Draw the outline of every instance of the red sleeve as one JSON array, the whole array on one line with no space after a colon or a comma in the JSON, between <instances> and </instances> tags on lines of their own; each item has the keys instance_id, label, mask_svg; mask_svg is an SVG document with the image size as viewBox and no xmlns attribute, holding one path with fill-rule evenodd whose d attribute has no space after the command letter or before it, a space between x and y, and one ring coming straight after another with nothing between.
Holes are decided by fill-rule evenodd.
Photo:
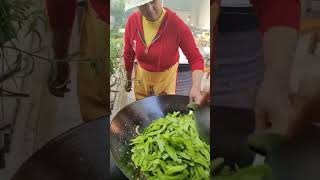
<instances>
[{"instance_id":1,"label":"red sleeve","mask_svg":"<svg viewBox=\"0 0 320 180\"><path fill-rule=\"evenodd\" d=\"M131 39L130 34L131 36L131 21L133 20L133 16L130 16L128 19L128 20L125 27L124 46L124 58L125 68L128 72L132 71L133 67L133 65L135 57L135 53L132 46L130 39Z\"/></svg>"},{"instance_id":2,"label":"red sleeve","mask_svg":"<svg viewBox=\"0 0 320 180\"><path fill-rule=\"evenodd\" d=\"M295 29L299 30L300 20L300 1L298 0L251 0L251 3L255 9L260 20L260 29L262 33L264 33L268 31L271 27L278 26L282 26L291 27Z\"/></svg>"},{"instance_id":3,"label":"red sleeve","mask_svg":"<svg viewBox=\"0 0 320 180\"><path fill-rule=\"evenodd\" d=\"M49 19L49 23L52 29L61 29L68 28L66 29L72 28L75 17L76 4L76 0L46 0L46 5Z\"/></svg>"},{"instance_id":4,"label":"red sleeve","mask_svg":"<svg viewBox=\"0 0 320 180\"><path fill-rule=\"evenodd\" d=\"M96 12L98 14L98 18L104 21L105 23L110 24L109 11L110 13L109 6L109 2L105 0L93 0L89 1L91 2L93 8Z\"/></svg>"},{"instance_id":5,"label":"red sleeve","mask_svg":"<svg viewBox=\"0 0 320 180\"><path fill-rule=\"evenodd\" d=\"M176 27L180 27L179 30L180 28L179 36L180 34L179 41L179 45L184 54L188 60L189 63L191 67L192 71L199 70L204 70L204 62L203 58L198 49L195 43L194 38L191 31L187 25L180 19L178 21L179 25Z\"/></svg>"}]
</instances>

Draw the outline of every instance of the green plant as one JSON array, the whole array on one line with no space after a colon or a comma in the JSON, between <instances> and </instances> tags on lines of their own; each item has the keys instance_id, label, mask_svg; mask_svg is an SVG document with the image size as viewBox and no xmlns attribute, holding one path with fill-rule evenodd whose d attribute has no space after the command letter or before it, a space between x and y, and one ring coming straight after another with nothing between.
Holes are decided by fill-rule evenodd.
<instances>
[{"instance_id":1,"label":"green plant","mask_svg":"<svg viewBox=\"0 0 320 180\"><path fill-rule=\"evenodd\" d=\"M17 79L19 78L23 79L29 76L34 70L36 61L43 61L48 62L51 68L50 75L53 75L56 71L55 65L58 60L38 55L44 48L42 45L42 38L39 29L43 29L46 31L48 26L46 16L44 10L38 9L36 7L32 0L0 0L0 99L1 113L0 122L5 120L5 112L4 97L10 97L19 104L21 98L29 97L29 93L22 93L11 89L18 89ZM77 59L75 58L81 56L81 51L68 55L68 62L83 63L88 63L96 73L98 69L97 65L99 61L103 61L106 59ZM25 49L21 48L27 43L30 43L32 37L32 43L37 42L31 46L34 49ZM5 86L9 80L13 81L15 86L7 90ZM12 134L15 126L15 120L13 120L8 126Z\"/></svg>"},{"instance_id":2,"label":"green plant","mask_svg":"<svg viewBox=\"0 0 320 180\"><path fill-rule=\"evenodd\" d=\"M0 35L0 44L3 44L9 41L14 40L19 40L19 31L22 29L27 28L27 32L23 35L26 36L32 33L36 33L41 41L40 33L36 30L35 26L38 20L40 20L46 24L46 20L45 20L43 11L34 9L34 5L31 1L27 0L0 0L0 26L1 30Z\"/></svg>"},{"instance_id":3,"label":"green plant","mask_svg":"<svg viewBox=\"0 0 320 180\"><path fill-rule=\"evenodd\" d=\"M115 29L120 29L118 28L124 27L125 21L126 21L125 12L125 0L111 0L111 4L110 13L115 19L116 21L114 23Z\"/></svg>"},{"instance_id":4,"label":"green plant","mask_svg":"<svg viewBox=\"0 0 320 180\"><path fill-rule=\"evenodd\" d=\"M120 84L121 77L122 79L124 75L123 63L121 61L123 50L124 44L122 36L118 35L116 36L113 34L112 34L110 42L110 61L111 79L112 80L111 87L118 85ZM122 38L119 38L120 37Z\"/></svg>"},{"instance_id":5,"label":"green plant","mask_svg":"<svg viewBox=\"0 0 320 180\"><path fill-rule=\"evenodd\" d=\"M0 54L1 66L0 81L1 85L0 92L0 96L18 96L25 97L28 95L9 91L3 88L3 82L9 79L13 79L17 87L15 77L25 77L31 74L33 70L34 66L34 62L35 58L40 58L35 54L41 50L42 39L40 33L36 27L39 21L43 23L46 28L46 21L43 10L34 9L34 4L29 0L0 0ZM32 52L30 52L20 49L19 46L24 39L30 35L36 35L38 38L38 49ZM15 58L11 58L13 57L8 54L12 51L15 52Z\"/></svg>"},{"instance_id":6,"label":"green plant","mask_svg":"<svg viewBox=\"0 0 320 180\"><path fill-rule=\"evenodd\" d=\"M16 92L13 90L6 89L4 83L12 79L16 89L18 88L18 84L16 78L24 78L30 75L34 71L35 58L42 58L39 56L35 54L41 50L42 39L39 31L37 30L38 22L42 22L45 28L46 26L46 20L43 11L34 8L34 4L29 0L0 0L0 68L0 86L1 108L1 114L0 121L6 122L5 119L5 112L4 97L14 97L18 105L20 102L18 98L30 96L26 93ZM26 37L30 37L30 35L35 35L38 39L38 46L36 50L32 51L33 52L20 49ZM13 132L15 121L14 119L13 121L1 128L5 128L9 130L12 135Z\"/></svg>"},{"instance_id":7,"label":"green plant","mask_svg":"<svg viewBox=\"0 0 320 180\"><path fill-rule=\"evenodd\" d=\"M57 60L51 58L39 56L37 53L43 49L42 44L42 40L41 33L37 30L41 24L38 22L42 22L43 27L45 31L48 26L46 16L44 11L35 8L35 4L30 0L0 0L0 56L1 64L0 81L1 85L0 90L0 96L13 97L27 97L27 94L12 92L3 88L3 83L8 80L11 79L17 84L15 79L19 77L24 78L28 76L33 72L35 61L40 60L50 63L51 67L50 75L54 74L55 70L55 64ZM81 51L68 55L68 62L85 63L89 63L93 70L97 71L97 63L101 59L74 59L77 57L81 56ZM20 48L20 47L29 35L35 35L38 39L37 49L33 50L25 50ZM9 55L13 51L15 55L15 58Z\"/></svg>"}]
</instances>

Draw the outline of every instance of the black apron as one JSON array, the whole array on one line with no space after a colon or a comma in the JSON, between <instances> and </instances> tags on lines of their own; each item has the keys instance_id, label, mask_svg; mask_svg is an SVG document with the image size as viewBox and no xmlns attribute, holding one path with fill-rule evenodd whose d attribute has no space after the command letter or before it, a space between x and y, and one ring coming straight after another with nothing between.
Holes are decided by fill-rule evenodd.
<instances>
[{"instance_id":1,"label":"black apron","mask_svg":"<svg viewBox=\"0 0 320 180\"><path fill-rule=\"evenodd\" d=\"M218 31L216 39L216 48L217 46L216 55L217 59L215 68L213 70L213 76L212 78L214 82L213 98L213 105L218 106L225 106L229 107L253 109L255 101L255 96L260 83L261 83L263 76L263 58L262 37L258 29L258 20L252 7L221 7L221 13L218 22Z\"/></svg>"},{"instance_id":2,"label":"black apron","mask_svg":"<svg viewBox=\"0 0 320 180\"><path fill-rule=\"evenodd\" d=\"M216 39L217 55L216 65L213 70L213 94L211 98L214 108L213 115L213 138L211 144L213 147L213 157L224 157L228 165L233 165L237 164L240 167L251 165L254 159L254 154L247 148L246 144L248 135L254 131L254 107L256 94L263 77L263 58L262 37L258 29L259 23L256 15L252 7L221 7L218 23L218 31ZM220 107L227 107L226 109Z\"/></svg>"}]
</instances>

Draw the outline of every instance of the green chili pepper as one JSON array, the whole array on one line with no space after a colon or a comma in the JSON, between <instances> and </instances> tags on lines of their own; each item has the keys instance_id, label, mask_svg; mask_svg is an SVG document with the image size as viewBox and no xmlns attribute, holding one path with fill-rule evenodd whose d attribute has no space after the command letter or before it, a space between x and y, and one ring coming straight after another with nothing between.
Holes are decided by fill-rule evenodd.
<instances>
[{"instance_id":1,"label":"green chili pepper","mask_svg":"<svg viewBox=\"0 0 320 180\"><path fill-rule=\"evenodd\" d=\"M168 115L155 121L143 130L143 132L132 140L130 145L133 146L131 150L132 154L131 158L135 166L141 170L145 177L149 180L185 180L189 179L196 180L208 180L210 176L210 146L201 140L197 131L196 132L194 117L192 113L185 115L183 115L178 112L173 113Z\"/></svg>"}]
</instances>

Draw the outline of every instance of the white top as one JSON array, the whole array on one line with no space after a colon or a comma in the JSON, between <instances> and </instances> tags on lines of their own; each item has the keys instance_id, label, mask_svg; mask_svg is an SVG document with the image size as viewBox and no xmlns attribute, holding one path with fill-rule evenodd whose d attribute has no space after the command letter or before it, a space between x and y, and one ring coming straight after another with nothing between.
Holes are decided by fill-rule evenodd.
<instances>
[{"instance_id":1,"label":"white top","mask_svg":"<svg viewBox=\"0 0 320 180\"><path fill-rule=\"evenodd\" d=\"M185 55L181 49L180 47L179 50L179 64L189 64L188 60ZM204 47L203 50L204 53L209 54L210 54L210 47ZM203 54L201 54L202 55L203 57ZM201 53L201 51L199 52Z\"/></svg>"},{"instance_id":2,"label":"white top","mask_svg":"<svg viewBox=\"0 0 320 180\"><path fill-rule=\"evenodd\" d=\"M250 7L253 5L251 5L249 0L221 0L221 7Z\"/></svg>"},{"instance_id":3,"label":"white top","mask_svg":"<svg viewBox=\"0 0 320 180\"><path fill-rule=\"evenodd\" d=\"M179 64L189 64L188 60L180 48L179 49Z\"/></svg>"}]
</instances>

